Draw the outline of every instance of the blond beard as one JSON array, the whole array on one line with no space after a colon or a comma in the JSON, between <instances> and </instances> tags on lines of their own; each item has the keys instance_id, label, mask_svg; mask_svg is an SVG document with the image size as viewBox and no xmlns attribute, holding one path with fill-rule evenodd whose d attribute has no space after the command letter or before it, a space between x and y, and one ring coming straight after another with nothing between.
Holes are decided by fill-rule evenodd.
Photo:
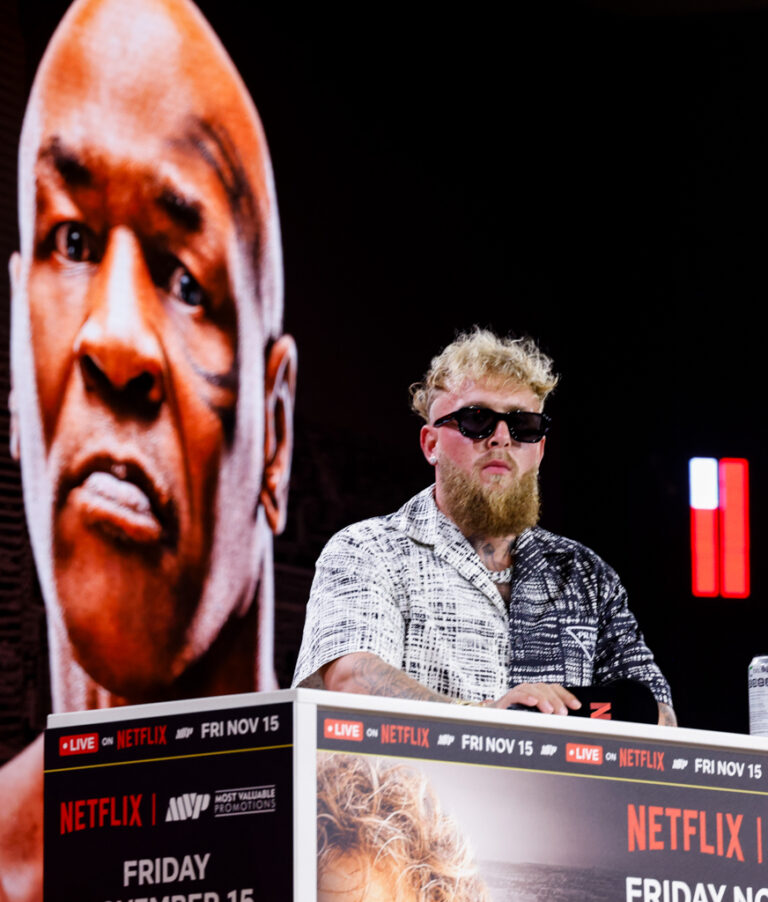
<instances>
[{"instance_id":1,"label":"blond beard","mask_svg":"<svg viewBox=\"0 0 768 902\"><path fill-rule=\"evenodd\" d=\"M483 485L450 462L444 459L440 461L441 494L446 513L466 536L498 537L517 536L524 530L539 523L540 501L537 470L530 470L505 485L497 484Z\"/></svg>"}]
</instances>

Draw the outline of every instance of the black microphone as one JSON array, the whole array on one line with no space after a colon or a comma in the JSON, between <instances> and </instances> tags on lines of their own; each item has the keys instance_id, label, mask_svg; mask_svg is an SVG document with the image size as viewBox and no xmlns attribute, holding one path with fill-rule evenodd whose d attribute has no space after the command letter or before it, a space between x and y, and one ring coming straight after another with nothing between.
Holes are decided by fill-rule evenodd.
<instances>
[{"instance_id":1,"label":"black microphone","mask_svg":"<svg viewBox=\"0 0 768 902\"><path fill-rule=\"evenodd\" d=\"M640 723L658 723L658 705L649 687L637 681L625 678L598 686L580 687L565 687L582 702L582 707L576 711L569 709L569 715L598 719L628 721Z\"/></svg>"},{"instance_id":2,"label":"black microphone","mask_svg":"<svg viewBox=\"0 0 768 902\"><path fill-rule=\"evenodd\" d=\"M639 723L658 723L658 705L649 687L634 680L623 678L603 685L583 687L579 686L568 686L564 687L582 702L581 708L577 710L569 709L569 716L584 717L595 719L629 721ZM513 710L539 710L523 705L517 704L509 707Z\"/></svg>"}]
</instances>

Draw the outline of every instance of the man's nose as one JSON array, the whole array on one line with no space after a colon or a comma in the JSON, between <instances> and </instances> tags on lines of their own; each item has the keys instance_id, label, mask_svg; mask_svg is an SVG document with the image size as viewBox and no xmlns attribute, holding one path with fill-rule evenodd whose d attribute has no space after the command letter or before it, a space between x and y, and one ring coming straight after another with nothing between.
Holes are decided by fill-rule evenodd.
<instances>
[{"instance_id":1,"label":"man's nose","mask_svg":"<svg viewBox=\"0 0 768 902\"><path fill-rule=\"evenodd\" d=\"M76 339L75 350L87 389L154 406L159 404L164 396L162 347L149 319L149 314L156 301L156 289L144 259L141 246L135 235L125 227L119 227L110 232L105 252L90 288L89 314Z\"/></svg>"},{"instance_id":2,"label":"man's nose","mask_svg":"<svg viewBox=\"0 0 768 902\"><path fill-rule=\"evenodd\" d=\"M488 440L489 444L494 447L497 446L510 446L513 440L511 434L508 424L503 420L499 420L494 431Z\"/></svg>"}]
</instances>

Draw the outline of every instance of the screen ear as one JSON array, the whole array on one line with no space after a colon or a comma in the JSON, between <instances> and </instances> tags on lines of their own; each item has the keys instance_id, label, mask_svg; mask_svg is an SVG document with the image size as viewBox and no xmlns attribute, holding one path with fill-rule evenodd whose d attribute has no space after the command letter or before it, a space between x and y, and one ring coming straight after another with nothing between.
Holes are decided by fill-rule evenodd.
<instances>
[{"instance_id":1,"label":"screen ear","mask_svg":"<svg viewBox=\"0 0 768 902\"><path fill-rule=\"evenodd\" d=\"M8 401L10 416L9 443L10 452L14 461L19 462L20 458L20 443L19 438L18 415L14 392L12 388L9 393Z\"/></svg>"},{"instance_id":2,"label":"screen ear","mask_svg":"<svg viewBox=\"0 0 768 902\"><path fill-rule=\"evenodd\" d=\"M10 416L10 453L14 460L18 462L20 458L20 447L18 414L13 387L10 388L8 401ZM13 307L13 298L18 290L21 274L21 254L17 251L12 254L9 260L9 269L11 292L11 301Z\"/></svg>"},{"instance_id":3,"label":"screen ear","mask_svg":"<svg viewBox=\"0 0 768 902\"><path fill-rule=\"evenodd\" d=\"M295 343L291 336L283 335L269 347L265 363L265 442L264 471L260 498L271 531L275 534L281 533L285 525L293 441L293 420L296 384L297 354Z\"/></svg>"}]
</instances>

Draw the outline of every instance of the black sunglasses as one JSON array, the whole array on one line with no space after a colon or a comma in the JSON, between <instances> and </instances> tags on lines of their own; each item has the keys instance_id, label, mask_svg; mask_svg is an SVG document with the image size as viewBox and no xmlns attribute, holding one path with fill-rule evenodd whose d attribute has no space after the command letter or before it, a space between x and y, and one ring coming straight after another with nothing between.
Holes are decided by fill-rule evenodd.
<instances>
[{"instance_id":1,"label":"black sunglasses","mask_svg":"<svg viewBox=\"0 0 768 902\"><path fill-rule=\"evenodd\" d=\"M503 420L507 424L512 440L525 443L537 443L547 434L552 420L545 414L519 410L502 413L483 407L464 407L436 420L433 426L440 427L454 420L462 435L474 440L486 439L494 433L499 421Z\"/></svg>"}]
</instances>

